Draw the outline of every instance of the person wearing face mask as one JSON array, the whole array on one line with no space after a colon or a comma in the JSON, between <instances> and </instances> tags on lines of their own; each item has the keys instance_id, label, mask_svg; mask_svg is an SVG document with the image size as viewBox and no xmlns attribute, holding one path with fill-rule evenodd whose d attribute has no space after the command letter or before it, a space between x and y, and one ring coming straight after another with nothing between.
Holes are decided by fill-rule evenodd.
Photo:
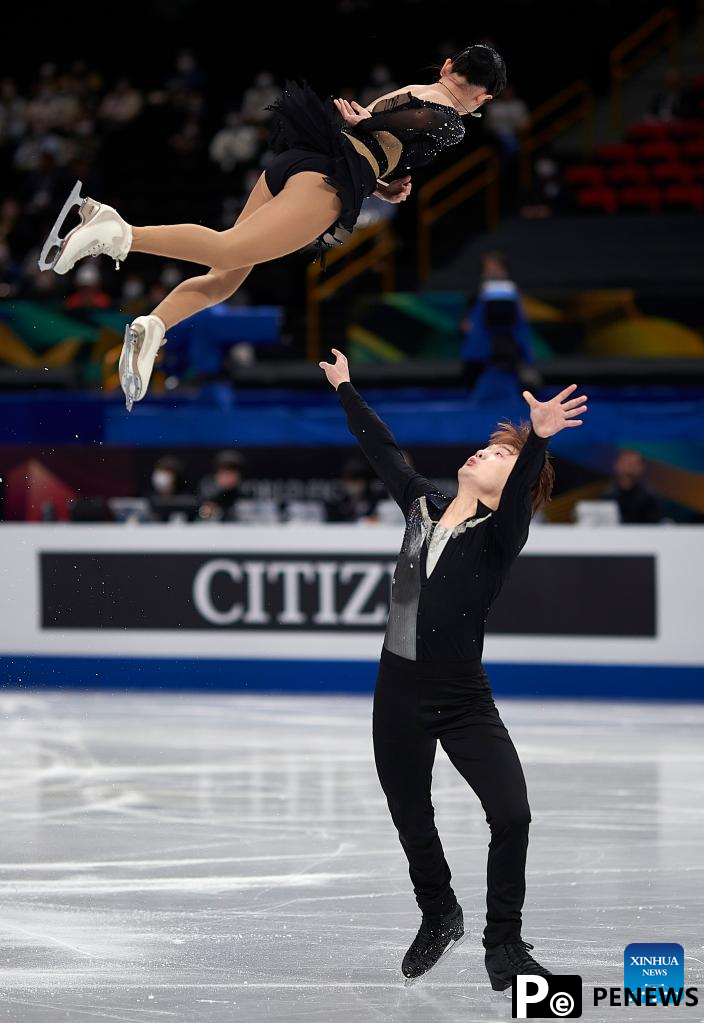
<instances>
[{"instance_id":1,"label":"person wearing face mask","mask_svg":"<svg viewBox=\"0 0 704 1023\"><path fill-rule=\"evenodd\" d=\"M326 503L326 512L327 522L355 522L373 517L380 498L380 494L373 492L371 476L368 465L359 459L352 459L344 465L340 479L341 493L339 497Z\"/></svg>"},{"instance_id":2,"label":"person wearing face mask","mask_svg":"<svg viewBox=\"0 0 704 1023\"><path fill-rule=\"evenodd\" d=\"M185 485L183 463L176 457L168 455L159 458L154 464L150 478L150 487L146 496L150 503L152 518L157 521L168 521L173 508L170 506L179 498L186 499L190 496Z\"/></svg>"},{"instance_id":3,"label":"person wearing face mask","mask_svg":"<svg viewBox=\"0 0 704 1023\"><path fill-rule=\"evenodd\" d=\"M335 363L320 362L347 415L349 429L406 517L405 535L393 577L391 605L374 692L373 743L378 774L409 868L423 922L402 963L402 974L411 980L423 974L464 937L463 913L450 883L451 875L435 825L431 793L432 770L438 739L453 764L481 800L491 831L487 869L487 913L483 939L485 964L493 990L506 990L517 974L549 975L550 971L533 959L521 934L530 812L524 775L516 749L497 710L482 660L486 617L527 539L532 516L550 497L554 476L547 449L549 439L564 428L581 426L587 396L574 397L576 383L542 403L526 390L522 394L530 409L530 422L517 425L501 422L486 444L458 468L458 493L452 500L408 464L391 432L351 384L347 358L334 348Z\"/></svg>"}]
</instances>

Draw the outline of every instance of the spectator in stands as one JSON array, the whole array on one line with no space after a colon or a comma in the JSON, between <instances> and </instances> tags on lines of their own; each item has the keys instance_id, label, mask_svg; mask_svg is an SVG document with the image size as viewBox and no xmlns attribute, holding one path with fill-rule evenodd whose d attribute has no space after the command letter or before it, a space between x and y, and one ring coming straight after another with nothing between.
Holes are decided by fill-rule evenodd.
<instances>
[{"instance_id":1,"label":"spectator in stands","mask_svg":"<svg viewBox=\"0 0 704 1023\"><path fill-rule=\"evenodd\" d=\"M242 495L242 488L244 460L239 452L232 450L223 450L216 455L213 464L213 473L203 478L199 486L199 492L202 502L198 515L203 519L232 519L236 517L236 503Z\"/></svg>"},{"instance_id":2,"label":"spectator in stands","mask_svg":"<svg viewBox=\"0 0 704 1023\"><path fill-rule=\"evenodd\" d=\"M484 114L486 129L494 141L498 152L500 173L499 184L502 211L512 213L516 212L519 193L519 157L522 131L529 125L530 117L527 105L516 97L513 87L509 84L502 93L489 103Z\"/></svg>"},{"instance_id":3,"label":"spectator in stands","mask_svg":"<svg viewBox=\"0 0 704 1023\"><path fill-rule=\"evenodd\" d=\"M143 104L142 94L130 84L129 78L121 78L114 87L103 99L99 106L97 116L107 127L125 125L135 119L141 111Z\"/></svg>"},{"instance_id":4,"label":"spectator in stands","mask_svg":"<svg viewBox=\"0 0 704 1023\"><path fill-rule=\"evenodd\" d=\"M179 158L182 172L190 170L196 172L199 168L197 161L200 151L205 148L205 141L202 136L203 98L199 93L192 93L185 97L179 109L182 116L181 122L177 129L168 140L169 147Z\"/></svg>"},{"instance_id":5,"label":"spectator in stands","mask_svg":"<svg viewBox=\"0 0 704 1023\"><path fill-rule=\"evenodd\" d=\"M381 63L377 63L372 69L369 79L369 84L363 88L360 94L359 101L362 106L366 106L378 97L397 90L399 87L398 83L394 80L390 70L387 66Z\"/></svg>"},{"instance_id":6,"label":"spectator in stands","mask_svg":"<svg viewBox=\"0 0 704 1023\"><path fill-rule=\"evenodd\" d=\"M246 122L242 114L238 111L233 110L227 114L225 124L213 137L209 146L209 154L212 160L216 163L223 174L229 174L238 166L246 166L252 163L257 157L261 143L259 131L255 125Z\"/></svg>"},{"instance_id":7,"label":"spectator in stands","mask_svg":"<svg viewBox=\"0 0 704 1023\"><path fill-rule=\"evenodd\" d=\"M504 394L508 386L512 390L535 389L543 383L534 366L535 359L530 334L519 291L512 280L506 257L497 250L482 254L478 288L468 297L461 326L463 341L461 352L467 382L473 385L473 393L478 397L496 382L501 384L501 389Z\"/></svg>"},{"instance_id":8,"label":"spectator in stands","mask_svg":"<svg viewBox=\"0 0 704 1023\"><path fill-rule=\"evenodd\" d=\"M147 497L158 496L173 496L185 492L184 477L184 466L180 459L170 455L166 455L159 458L154 465L150 477L150 487Z\"/></svg>"},{"instance_id":9,"label":"spectator in stands","mask_svg":"<svg viewBox=\"0 0 704 1023\"><path fill-rule=\"evenodd\" d=\"M530 124L530 112L525 102L517 97L512 85L508 84L501 93L487 106L485 114L487 127L489 131L495 138L503 155L507 161L511 161L517 156L520 146L521 133Z\"/></svg>"},{"instance_id":10,"label":"spectator in stands","mask_svg":"<svg viewBox=\"0 0 704 1023\"><path fill-rule=\"evenodd\" d=\"M267 124L273 112L266 110L267 105L274 103L279 97L281 92L275 81L273 74L267 70L262 70L256 76L253 84L245 91L241 108L242 116L248 121L255 124Z\"/></svg>"},{"instance_id":11,"label":"spectator in stands","mask_svg":"<svg viewBox=\"0 0 704 1023\"><path fill-rule=\"evenodd\" d=\"M184 504L194 497L185 482L185 472L183 462L175 456L167 455L161 457L155 462L150 476L149 487L145 496L149 502L152 518L157 521L168 521L174 510L179 498L184 499ZM195 517L198 503L194 501L191 517Z\"/></svg>"},{"instance_id":12,"label":"spectator in stands","mask_svg":"<svg viewBox=\"0 0 704 1023\"><path fill-rule=\"evenodd\" d=\"M352 523L364 520L376 521L375 513L377 505L382 495L373 484L374 477L367 462L357 458L352 458L344 464L340 480L341 493L339 497L326 503L326 516L328 522L345 522Z\"/></svg>"},{"instance_id":13,"label":"spectator in stands","mask_svg":"<svg viewBox=\"0 0 704 1023\"><path fill-rule=\"evenodd\" d=\"M184 276L177 264L173 262L167 262L160 271L159 278L150 285L148 293L148 304L150 307L162 301L164 297L184 279Z\"/></svg>"},{"instance_id":14,"label":"spectator in stands","mask_svg":"<svg viewBox=\"0 0 704 1023\"><path fill-rule=\"evenodd\" d=\"M664 73L663 88L655 94L651 102L649 112L652 117L665 121L674 120L687 115L687 96L683 86L681 72L675 67L668 67Z\"/></svg>"},{"instance_id":15,"label":"spectator in stands","mask_svg":"<svg viewBox=\"0 0 704 1023\"><path fill-rule=\"evenodd\" d=\"M10 145L18 141L25 132L27 127L26 115L27 107L27 102L18 92L17 82L12 77L5 77L0 82L0 148L6 145Z\"/></svg>"},{"instance_id":16,"label":"spectator in stands","mask_svg":"<svg viewBox=\"0 0 704 1023\"><path fill-rule=\"evenodd\" d=\"M75 290L67 297L64 304L66 309L72 311L83 309L106 309L111 307L112 303L110 295L102 288L100 271L95 264L85 262L77 269L74 279Z\"/></svg>"},{"instance_id":17,"label":"spectator in stands","mask_svg":"<svg viewBox=\"0 0 704 1023\"><path fill-rule=\"evenodd\" d=\"M172 91L182 90L187 91L201 89L206 81L206 76L204 71L199 65L193 52L187 48L182 48L177 55L175 62L175 71L166 81L166 88Z\"/></svg>"},{"instance_id":18,"label":"spectator in stands","mask_svg":"<svg viewBox=\"0 0 704 1023\"><path fill-rule=\"evenodd\" d=\"M24 136L14 153L13 162L16 171L26 172L39 171L45 162L44 157L51 156L58 165L65 162L67 140L58 133L51 130L46 122L37 118L31 125L29 134Z\"/></svg>"},{"instance_id":19,"label":"spectator in stands","mask_svg":"<svg viewBox=\"0 0 704 1023\"><path fill-rule=\"evenodd\" d=\"M127 275L123 284L120 296L120 309L125 312L131 315L140 315L148 310L148 305L144 280L141 274L132 273Z\"/></svg>"},{"instance_id":20,"label":"spectator in stands","mask_svg":"<svg viewBox=\"0 0 704 1023\"><path fill-rule=\"evenodd\" d=\"M523 219L542 219L550 217L557 213L565 211L570 206L570 197L568 188L562 178L560 168L556 161L550 157L544 156L536 160L529 193L524 197L520 210L520 214Z\"/></svg>"},{"instance_id":21,"label":"spectator in stands","mask_svg":"<svg viewBox=\"0 0 704 1023\"><path fill-rule=\"evenodd\" d=\"M605 500L614 500L618 503L621 522L625 524L646 523L659 523L663 517L663 512L659 498L644 481L645 465L641 453L636 450L624 449L619 452L615 460L613 470L613 483L599 495Z\"/></svg>"}]
</instances>

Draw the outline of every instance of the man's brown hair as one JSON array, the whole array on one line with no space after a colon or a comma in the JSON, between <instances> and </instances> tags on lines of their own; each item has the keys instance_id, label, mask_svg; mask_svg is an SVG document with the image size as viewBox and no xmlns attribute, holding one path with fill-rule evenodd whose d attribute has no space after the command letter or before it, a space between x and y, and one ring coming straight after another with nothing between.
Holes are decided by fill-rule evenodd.
<instances>
[{"instance_id":1,"label":"man's brown hair","mask_svg":"<svg viewBox=\"0 0 704 1023\"><path fill-rule=\"evenodd\" d=\"M517 426L509 422L501 421L491 434L489 440L489 444L506 445L518 453L524 445L530 432L532 425L530 421L521 423ZM532 493L532 516L550 499L554 481L555 475L550 454L546 449L544 461L541 471Z\"/></svg>"}]
</instances>

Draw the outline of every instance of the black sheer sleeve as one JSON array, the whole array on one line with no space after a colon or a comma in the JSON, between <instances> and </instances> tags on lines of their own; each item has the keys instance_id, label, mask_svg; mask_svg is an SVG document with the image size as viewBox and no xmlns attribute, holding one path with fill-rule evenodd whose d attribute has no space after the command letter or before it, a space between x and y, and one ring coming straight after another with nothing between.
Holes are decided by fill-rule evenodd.
<instances>
[{"instance_id":1,"label":"black sheer sleeve","mask_svg":"<svg viewBox=\"0 0 704 1023\"><path fill-rule=\"evenodd\" d=\"M401 138L403 134L422 132L440 132L454 112L448 107L447 111L430 106L422 105L412 93L408 92L379 101L372 107L371 116L358 122L357 127L365 131L387 131Z\"/></svg>"},{"instance_id":2,"label":"black sheer sleeve","mask_svg":"<svg viewBox=\"0 0 704 1023\"><path fill-rule=\"evenodd\" d=\"M371 465L403 512L406 517L414 500L425 493L438 493L438 487L418 473L409 465L390 430L364 400L349 381L338 385L337 393L341 403L346 412L350 431L357 439Z\"/></svg>"},{"instance_id":3,"label":"black sheer sleeve","mask_svg":"<svg viewBox=\"0 0 704 1023\"><path fill-rule=\"evenodd\" d=\"M539 477L544 463L548 440L537 435L532 426L525 443L521 449L503 488L498 509L494 511L490 520L492 543L494 551L502 562L509 563L517 557L527 540L532 514L533 489Z\"/></svg>"},{"instance_id":4,"label":"black sheer sleeve","mask_svg":"<svg viewBox=\"0 0 704 1023\"><path fill-rule=\"evenodd\" d=\"M465 129L460 115L448 105L423 101L409 91L377 102L373 108L370 116L356 123L355 130L362 133L387 132L401 141L411 166L416 167L430 162L444 146L455 144L464 137ZM393 174L402 173L402 168L397 168Z\"/></svg>"}]
</instances>

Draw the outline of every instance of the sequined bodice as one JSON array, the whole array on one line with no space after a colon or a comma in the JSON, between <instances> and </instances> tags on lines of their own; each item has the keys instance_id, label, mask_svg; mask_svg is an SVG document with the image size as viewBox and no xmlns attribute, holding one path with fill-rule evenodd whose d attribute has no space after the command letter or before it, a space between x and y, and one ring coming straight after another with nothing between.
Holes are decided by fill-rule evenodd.
<instances>
[{"instance_id":1,"label":"sequined bodice","mask_svg":"<svg viewBox=\"0 0 704 1023\"><path fill-rule=\"evenodd\" d=\"M343 127L342 132L356 149L372 163L377 177L383 178L394 173L401 175L433 160L443 148L459 143L465 135L465 126L459 113L449 105L419 98L409 91L376 103L370 116L361 121L354 127Z\"/></svg>"}]
</instances>

